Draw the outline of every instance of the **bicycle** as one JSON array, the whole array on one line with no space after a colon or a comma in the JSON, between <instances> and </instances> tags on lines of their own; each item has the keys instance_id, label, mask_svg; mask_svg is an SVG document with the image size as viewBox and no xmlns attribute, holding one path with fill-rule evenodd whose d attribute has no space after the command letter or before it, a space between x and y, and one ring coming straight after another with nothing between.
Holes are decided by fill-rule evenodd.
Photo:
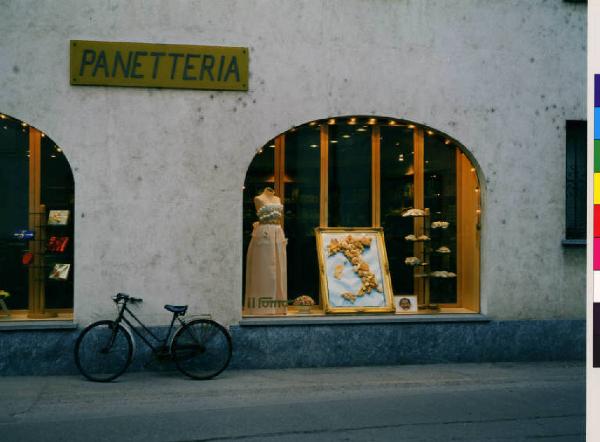
<instances>
[{"instance_id":1,"label":"bicycle","mask_svg":"<svg viewBox=\"0 0 600 442\"><path fill-rule=\"evenodd\" d=\"M225 370L230 361L232 353L231 337L224 327L211 319L194 319L186 322L182 317L187 313L187 306L164 305L165 309L173 314L169 328L163 340L156 336L128 307L128 303L139 303L144 300L123 293L119 293L111 298L117 305L118 315L115 320L101 320L88 325L77 338L74 351L76 365L83 376L92 381L107 382L114 380L125 372L133 360L135 346L134 333L147 345L158 359L172 359L182 373L194 379L204 380L213 378ZM126 312L137 322L146 333L146 337L127 319ZM180 324L172 334L176 319ZM154 345L149 339L154 339Z\"/></svg>"}]
</instances>

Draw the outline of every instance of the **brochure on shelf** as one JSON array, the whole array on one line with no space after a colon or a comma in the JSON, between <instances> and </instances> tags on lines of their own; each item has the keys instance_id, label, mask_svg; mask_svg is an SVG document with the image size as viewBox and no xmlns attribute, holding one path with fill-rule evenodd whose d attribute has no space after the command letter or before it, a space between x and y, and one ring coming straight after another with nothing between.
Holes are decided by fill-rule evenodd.
<instances>
[{"instance_id":1,"label":"brochure on shelf","mask_svg":"<svg viewBox=\"0 0 600 442\"><path fill-rule=\"evenodd\" d=\"M50 210L48 218L48 225L59 225L63 226L68 224L70 215L70 210Z\"/></svg>"}]
</instances>

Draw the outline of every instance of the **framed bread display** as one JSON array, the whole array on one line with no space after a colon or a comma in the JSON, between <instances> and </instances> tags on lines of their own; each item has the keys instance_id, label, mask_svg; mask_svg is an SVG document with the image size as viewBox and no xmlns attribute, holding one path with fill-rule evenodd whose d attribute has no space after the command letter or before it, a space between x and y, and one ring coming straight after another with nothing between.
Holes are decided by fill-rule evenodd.
<instances>
[{"instance_id":1,"label":"framed bread display","mask_svg":"<svg viewBox=\"0 0 600 442\"><path fill-rule=\"evenodd\" d=\"M393 296L382 228L315 228L320 274L320 291L323 304L326 313L349 313L364 312L373 313L394 312Z\"/></svg>"}]
</instances>

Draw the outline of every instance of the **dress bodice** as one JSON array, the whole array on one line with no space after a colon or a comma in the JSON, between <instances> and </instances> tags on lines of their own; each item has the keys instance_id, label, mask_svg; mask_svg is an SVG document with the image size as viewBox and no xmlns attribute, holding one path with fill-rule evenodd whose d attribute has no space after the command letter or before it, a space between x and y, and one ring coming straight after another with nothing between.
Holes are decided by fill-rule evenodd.
<instances>
[{"instance_id":1,"label":"dress bodice","mask_svg":"<svg viewBox=\"0 0 600 442\"><path fill-rule=\"evenodd\" d=\"M280 224L283 213L283 204L272 203L270 204L266 204L259 209L258 209L257 214L260 224Z\"/></svg>"}]
</instances>

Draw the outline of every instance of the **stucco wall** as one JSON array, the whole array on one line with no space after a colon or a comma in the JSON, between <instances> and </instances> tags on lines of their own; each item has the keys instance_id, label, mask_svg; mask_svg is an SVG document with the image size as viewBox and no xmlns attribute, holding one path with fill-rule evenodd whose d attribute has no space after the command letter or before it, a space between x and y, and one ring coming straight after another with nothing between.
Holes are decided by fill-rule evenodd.
<instances>
[{"instance_id":1,"label":"stucco wall","mask_svg":"<svg viewBox=\"0 0 600 442\"><path fill-rule=\"evenodd\" d=\"M218 319L232 324L240 315L242 282L241 191L246 170L257 148L275 135L303 122L335 115L370 114L409 119L439 129L465 144L476 159L485 182L482 239L482 311L496 318L577 318L585 316L585 251L563 249L564 217L565 119L585 119L586 7L555 0L531 0L492 2L486 0L188 1L108 1L76 0L55 2L4 0L0 2L0 111L25 121L48 133L63 149L74 170L76 189L75 315L82 323L113 311L107 296L119 290L145 297L144 315L157 323L166 319L162 303L189 303L193 312L212 312ZM70 39L243 46L250 47L250 90L246 93L69 86L68 45Z\"/></svg>"}]
</instances>

